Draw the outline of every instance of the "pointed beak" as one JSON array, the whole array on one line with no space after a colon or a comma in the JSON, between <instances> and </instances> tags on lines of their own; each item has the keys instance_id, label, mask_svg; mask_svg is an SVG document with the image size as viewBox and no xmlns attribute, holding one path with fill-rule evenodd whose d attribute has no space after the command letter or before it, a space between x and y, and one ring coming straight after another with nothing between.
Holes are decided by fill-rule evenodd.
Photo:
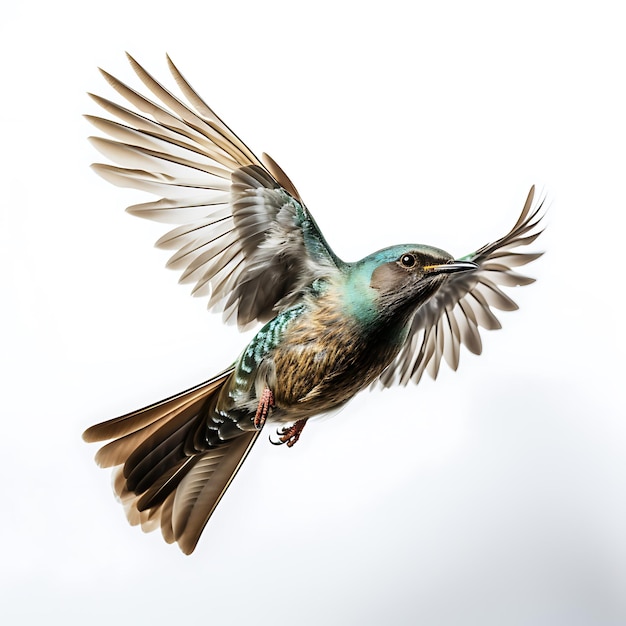
<instances>
[{"instance_id":1,"label":"pointed beak","mask_svg":"<svg viewBox=\"0 0 626 626\"><path fill-rule=\"evenodd\" d=\"M425 266L424 269L428 276L443 274L447 274L458 273L476 270L479 266L475 263L470 261L462 261L456 260L449 263L435 265Z\"/></svg>"}]
</instances>

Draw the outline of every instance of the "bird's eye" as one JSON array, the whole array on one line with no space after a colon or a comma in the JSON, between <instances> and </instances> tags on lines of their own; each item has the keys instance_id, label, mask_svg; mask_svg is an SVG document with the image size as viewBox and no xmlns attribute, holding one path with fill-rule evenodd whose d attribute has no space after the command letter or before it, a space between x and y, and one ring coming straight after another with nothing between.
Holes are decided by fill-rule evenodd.
<instances>
[{"instance_id":1,"label":"bird's eye","mask_svg":"<svg viewBox=\"0 0 626 626\"><path fill-rule=\"evenodd\" d=\"M408 268L413 267L416 263L416 259L414 255L412 254L405 254L400 258L400 262L403 266Z\"/></svg>"}]
</instances>

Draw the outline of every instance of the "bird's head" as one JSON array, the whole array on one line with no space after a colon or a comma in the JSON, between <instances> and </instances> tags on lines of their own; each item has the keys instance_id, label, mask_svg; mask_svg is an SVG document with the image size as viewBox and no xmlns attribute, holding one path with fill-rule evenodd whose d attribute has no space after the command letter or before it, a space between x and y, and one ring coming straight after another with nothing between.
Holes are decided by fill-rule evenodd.
<instances>
[{"instance_id":1,"label":"bird's head","mask_svg":"<svg viewBox=\"0 0 626 626\"><path fill-rule=\"evenodd\" d=\"M369 296L363 299L369 302L377 317L410 317L415 310L435 293L451 274L475 270L478 266L473 262L456 260L448 253L440 249L428 246L413 244L405 244L384 249L368 256L353 265L352 281L353 289ZM362 313L366 314L365 308L371 307L362 307Z\"/></svg>"}]
</instances>

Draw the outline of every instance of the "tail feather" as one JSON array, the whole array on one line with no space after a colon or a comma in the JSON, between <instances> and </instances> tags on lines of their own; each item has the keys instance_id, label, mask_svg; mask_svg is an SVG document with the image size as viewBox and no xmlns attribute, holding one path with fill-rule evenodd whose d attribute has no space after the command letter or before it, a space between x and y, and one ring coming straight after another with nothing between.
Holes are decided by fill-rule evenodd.
<instances>
[{"instance_id":1,"label":"tail feather","mask_svg":"<svg viewBox=\"0 0 626 626\"><path fill-rule=\"evenodd\" d=\"M137 499L136 508L140 511L149 510L164 502L164 501L177 487L186 474L192 468L189 464L194 462L199 457L189 457L173 467L169 471L162 475L146 490L142 493L141 497Z\"/></svg>"},{"instance_id":2,"label":"tail feather","mask_svg":"<svg viewBox=\"0 0 626 626\"><path fill-rule=\"evenodd\" d=\"M95 460L98 465L103 468L110 468L122 464L129 456L147 437L160 428L162 424L157 421L156 423L146 426L139 430L128 434L110 442L99 449L95 456Z\"/></svg>"},{"instance_id":3,"label":"tail feather","mask_svg":"<svg viewBox=\"0 0 626 626\"><path fill-rule=\"evenodd\" d=\"M213 391L222 386L226 379L232 372L234 368L229 368L215 377L192 388L143 408L113 419L95 425L85 430L82 438L87 442L97 442L112 439L116 439L137 431L162 419L167 416L171 417L184 407L198 400L203 400Z\"/></svg>"},{"instance_id":4,"label":"tail feather","mask_svg":"<svg viewBox=\"0 0 626 626\"><path fill-rule=\"evenodd\" d=\"M172 504L172 523L173 533L182 551L189 555L193 551L205 526L251 449L259 435L260 431L246 431L241 436L224 442L223 446L213 449L202 455L184 477L175 492Z\"/></svg>"},{"instance_id":5,"label":"tail feather","mask_svg":"<svg viewBox=\"0 0 626 626\"><path fill-rule=\"evenodd\" d=\"M203 431L207 405L229 379L233 368L193 388L142 409L91 427L85 431L83 438L89 442L115 439L98 450L96 461L103 467L114 467L114 491L124 506L128 520L133 525L140 525L146 533L160 527L164 538L169 543L176 542L187 555L193 551L206 524L256 440L260 432L239 430L236 437L203 448L198 446L197 433Z\"/></svg>"},{"instance_id":6,"label":"tail feather","mask_svg":"<svg viewBox=\"0 0 626 626\"><path fill-rule=\"evenodd\" d=\"M142 492L161 476L189 456L185 452L185 442L191 429L197 428L202 418L201 412L204 402L199 402L199 406L192 406L166 422L157 430L146 438L128 457L124 464L124 475L126 479L127 488L133 491Z\"/></svg>"}]
</instances>

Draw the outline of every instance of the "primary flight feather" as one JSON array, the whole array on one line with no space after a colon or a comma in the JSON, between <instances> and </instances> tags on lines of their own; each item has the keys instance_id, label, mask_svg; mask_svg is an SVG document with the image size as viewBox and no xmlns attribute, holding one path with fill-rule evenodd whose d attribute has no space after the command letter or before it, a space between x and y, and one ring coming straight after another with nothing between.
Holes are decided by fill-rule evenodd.
<instances>
[{"instance_id":1,"label":"primary flight feather","mask_svg":"<svg viewBox=\"0 0 626 626\"><path fill-rule=\"evenodd\" d=\"M518 307L500 288L529 284L533 280L513 271L541 255L515 250L533 242L541 233L542 202L535 203L532 188L517 222L507 235L458 260L443 250L419 244L405 244L383 249L353 263L344 262L331 250L292 182L267 154L258 159L191 87L168 57L169 68L185 101L164 87L129 56L131 66L154 99L141 94L104 71L104 77L132 109L98 96L91 96L114 119L87 117L107 137L90 138L98 150L114 163L92 166L102 177L117 185L141 189L157 195L160 199L127 208L133 215L179 225L158 240L157 246L175 251L167 265L182 272L181 281L193 284L193 294L207 296L209 309L223 312L224 320L235 320L241 329L265 323L235 362L220 374L195 387L127 415L92 426L83 435L88 442L109 441L95 456L101 467L115 467L114 487L131 523L148 530L160 527L164 538L191 554L208 520L268 420L279 423L277 443L296 444L308 419L341 406L368 385L418 382L425 370L435 379L442 359L456 370L462 344L478 355L482 348L479 328L501 328L492 309L512 310Z\"/></svg>"}]
</instances>

